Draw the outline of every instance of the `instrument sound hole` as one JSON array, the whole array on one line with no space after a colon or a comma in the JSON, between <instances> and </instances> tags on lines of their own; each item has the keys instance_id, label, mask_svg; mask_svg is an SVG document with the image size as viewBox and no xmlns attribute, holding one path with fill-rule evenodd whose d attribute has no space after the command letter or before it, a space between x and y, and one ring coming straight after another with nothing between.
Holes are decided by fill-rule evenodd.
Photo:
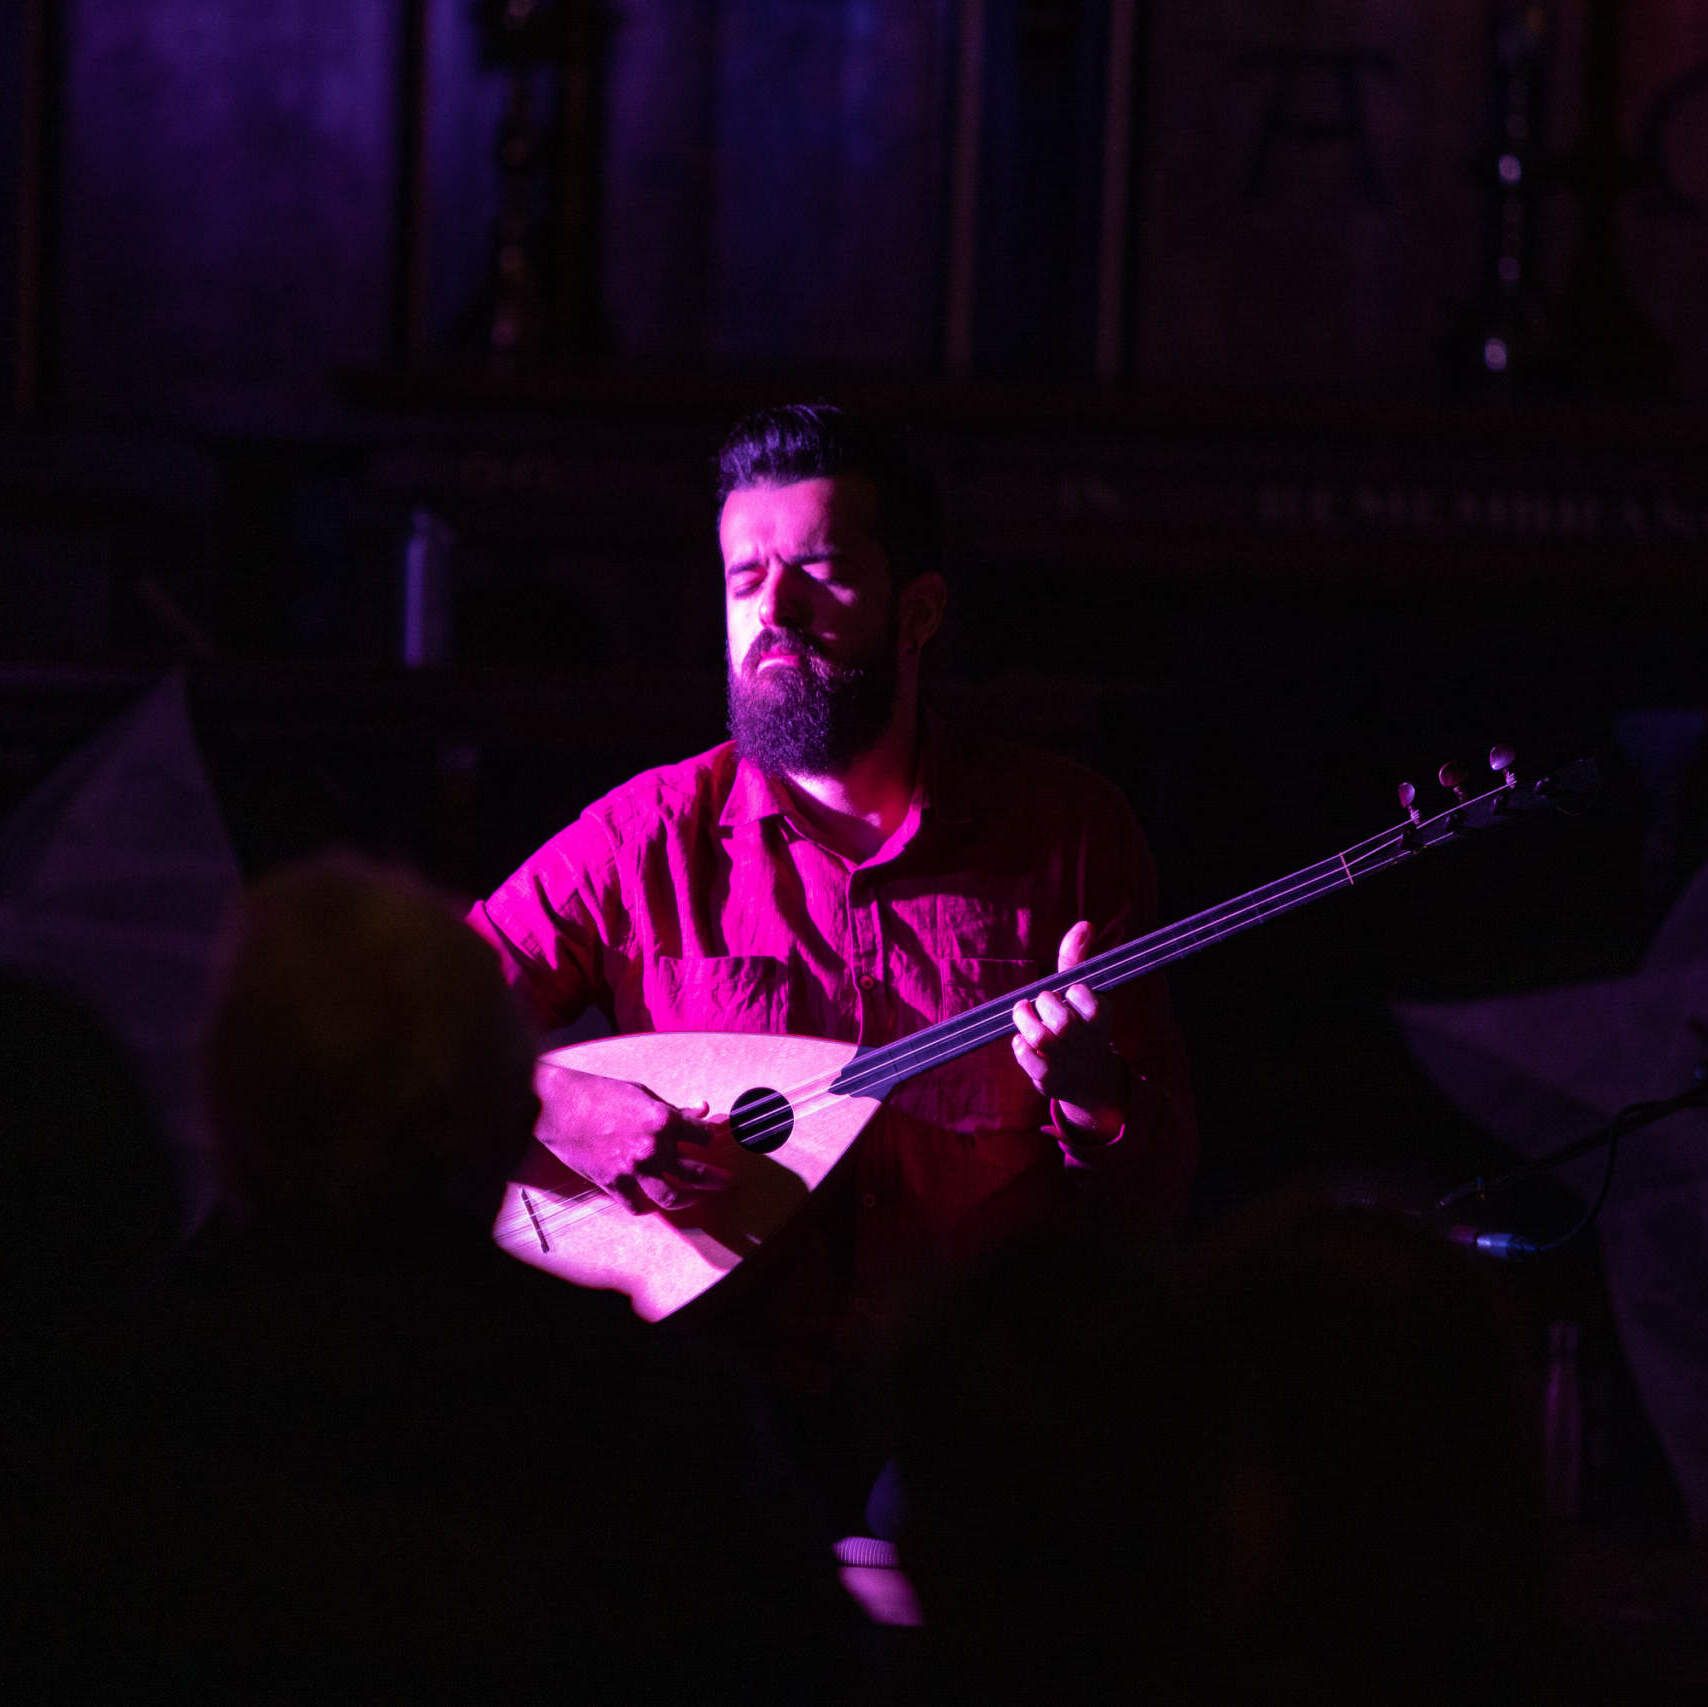
<instances>
[{"instance_id":1,"label":"instrument sound hole","mask_svg":"<svg viewBox=\"0 0 1708 1707\"><path fill-rule=\"evenodd\" d=\"M734 1102L730 1117L731 1132L742 1148L759 1153L770 1153L787 1141L793 1129L793 1113L787 1101L779 1092L766 1088L754 1088L743 1092Z\"/></svg>"}]
</instances>

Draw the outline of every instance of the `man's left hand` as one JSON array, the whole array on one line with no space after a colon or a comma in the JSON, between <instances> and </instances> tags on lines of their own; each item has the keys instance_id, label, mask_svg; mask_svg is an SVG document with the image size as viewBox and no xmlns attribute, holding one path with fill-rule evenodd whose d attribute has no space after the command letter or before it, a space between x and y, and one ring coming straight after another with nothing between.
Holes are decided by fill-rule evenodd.
<instances>
[{"instance_id":1,"label":"man's left hand","mask_svg":"<svg viewBox=\"0 0 1708 1707\"><path fill-rule=\"evenodd\" d=\"M1048 992L1016 1003L1012 1014L1018 1035L1013 1039L1014 1056L1042 1095L1056 1102L1067 1121L1087 1134L1109 1138L1119 1132L1125 1117L1121 1105L1124 1083L1121 1063L1110 1044L1111 1020L1110 1010L1086 984L1073 984L1059 995ZM1085 960L1094 930L1089 922L1080 920L1063 937L1058 954L1058 971L1067 971Z\"/></svg>"}]
</instances>

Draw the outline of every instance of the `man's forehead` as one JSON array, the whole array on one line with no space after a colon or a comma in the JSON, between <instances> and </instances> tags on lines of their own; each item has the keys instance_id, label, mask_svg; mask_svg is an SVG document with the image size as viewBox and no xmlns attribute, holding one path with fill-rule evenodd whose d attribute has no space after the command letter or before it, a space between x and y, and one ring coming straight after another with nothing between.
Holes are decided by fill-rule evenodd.
<instances>
[{"instance_id":1,"label":"man's forehead","mask_svg":"<svg viewBox=\"0 0 1708 1707\"><path fill-rule=\"evenodd\" d=\"M877 509L877 490L864 474L852 473L737 488L726 497L720 517L719 534L727 555L735 549L784 544L829 543L833 538L845 542L871 537Z\"/></svg>"}]
</instances>

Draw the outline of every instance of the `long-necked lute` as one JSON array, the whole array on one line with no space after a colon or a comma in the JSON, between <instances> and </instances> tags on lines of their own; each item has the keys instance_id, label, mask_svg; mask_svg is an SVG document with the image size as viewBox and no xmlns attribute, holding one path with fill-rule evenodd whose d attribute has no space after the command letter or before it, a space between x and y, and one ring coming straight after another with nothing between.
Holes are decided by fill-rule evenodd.
<instances>
[{"instance_id":1,"label":"long-necked lute","mask_svg":"<svg viewBox=\"0 0 1708 1707\"><path fill-rule=\"evenodd\" d=\"M519 1259L582 1286L623 1291L646 1320L659 1320L698 1298L778 1232L848 1150L889 1092L901 1083L1012 1032L1014 1002L1080 983L1107 991L1431 849L1539 806L1571 803L1594 789L1593 766L1581 763L1534 784L1519 783L1506 750L1497 747L1490 760L1503 774L1500 784L1475 797L1463 798L1461 778L1444 767L1443 779L1460 796L1451 807L1427 819L1413 805L1409 785L1400 792L1409 817L1396 827L1217 906L1161 928L884 1046L868 1047L811 1037L693 1032L658 1032L615 1036L551 1050L540 1058L543 1073L555 1065L642 1084L677 1107L709 1103L714 1130L705 1157L731 1169L734 1183L682 1210L635 1214L535 1143L522 1170L509 1185L493 1233L500 1246Z\"/></svg>"}]
</instances>

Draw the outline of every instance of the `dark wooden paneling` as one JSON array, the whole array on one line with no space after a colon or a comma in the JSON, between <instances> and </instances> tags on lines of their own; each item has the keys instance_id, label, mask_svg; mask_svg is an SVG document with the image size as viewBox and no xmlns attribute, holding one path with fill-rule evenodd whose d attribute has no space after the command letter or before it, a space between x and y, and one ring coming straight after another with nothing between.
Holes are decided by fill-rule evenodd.
<instances>
[{"instance_id":1,"label":"dark wooden paneling","mask_svg":"<svg viewBox=\"0 0 1708 1707\"><path fill-rule=\"evenodd\" d=\"M82 410L127 414L181 413L195 401L281 406L320 394L333 365L379 361L387 345L394 205L393 126L398 18L395 8L306 0L254 9L204 6L189 0L88 0L77 7L66 55L62 329L66 391Z\"/></svg>"},{"instance_id":2,"label":"dark wooden paneling","mask_svg":"<svg viewBox=\"0 0 1708 1707\"><path fill-rule=\"evenodd\" d=\"M24 0L0 21L0 262L0 378L12 415L28 419L53 398L57 375L59 210L64 32L64 7L55 0Z\"/></svg>"},{"instance_id":3,"label":"dark wooden paneling","mask_svg":"<svg viewBox=\"0 0 1708 1707\"><path fill-rule=\"evenodd\" d=\"M1210 14L1186 0L1153 0L1150 63L1150 146L1142 194L1145 279L1140 373L1145 380L1185 385L1426 395L1435 389L1446 305L1474 286L1479 204L1468 166L1485 129L1485 0L1365 7L1220 5Z\"/></svg>"},{"instance_id":4,"label":"dark wooden paneling","mask_svg":"<svg viewBox=\"0 0 1708 1707\"><path fill-rule=\"evenodd\" d=\"M716 136L712 192L716 211L709 267L708 353L716 362L837 364L859 370L920 373L936 362L945 122L943 76L946 6L887 0L764 0L732 0L721 8L716 66Z\"/></svg>"},{"instance_id":5,"label":"dark wooden paneling","mask_svg":"<svg viewBox=\"0 0 1708 1707\"><path fill-rule=\"evenodd\" d=\"M20 364L23 328L20 323L21 294L29 268L25 230L29 219L25 177L28 156L29 104L26 100L30 6L9 7L0 21L0 383L8 410L21 413L31 389Z\"/></svg>"}]
</instances>

